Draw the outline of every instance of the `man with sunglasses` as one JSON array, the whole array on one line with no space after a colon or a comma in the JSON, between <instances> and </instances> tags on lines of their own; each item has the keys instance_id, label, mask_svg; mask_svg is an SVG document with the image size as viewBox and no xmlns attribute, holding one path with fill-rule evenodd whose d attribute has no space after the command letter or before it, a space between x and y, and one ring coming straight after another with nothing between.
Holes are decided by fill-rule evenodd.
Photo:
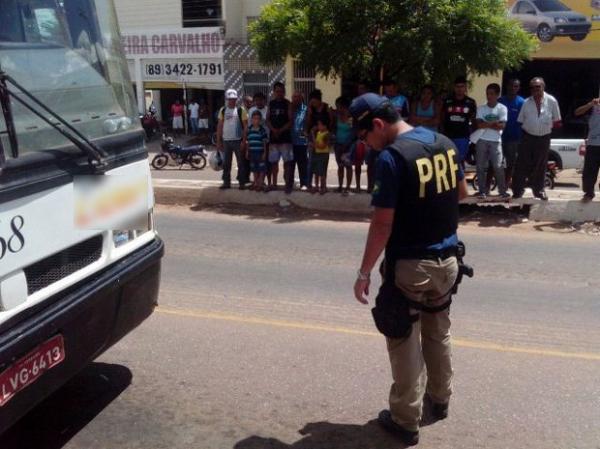
<instances>
[{"instance_id":1,"label":"man with sunglasses","mask_svg":"<svg viewBox=\"0 0 600 449\"><path fill-rule=\"evenodd\" d=\"M517 199L523 197L527 179L535 197L547 202L544 184L551 139L551 129L561 127L561 116L558 102L554 97L545 92L545 83L542 77L535 77L530 82L531 95L523 104L517 120L522 126L523 134L519 147L512 187L513 191L513 198Z\"/></svg>"},{"instance_id":2,"label":"man with sunglasses","mask_svg":"<svg viewBox=\"0 0 600 449\"><path fill-rule=\"evenodd\" d=\"M386 336L394 383L389 396L390 409L381 411L378 418L381 425L398 436L405 445L417 445L424 395L431 401L434 417L441 419L447 417L451 388L452 370L450 356L449 309L451 292L458 275L457 251L458 201L467 196L467 188L456 147L451 140L444 136L421 127L414 128L402 120L397 111L388 99L369 92L355 99L350 108L358 136L376 151L380 152L377 162L372 201L374 209L363 258L354 287L355 298L362 304L368 304L365 295L369 294L370 274L385 248L385 259L383 263L384 286L391 287L394 293L393 301L403 301L410 324L402 328L404 337L393 337L376 325ZM379 307L383 286L375 310Z\"/></svg>"}]
</instances>

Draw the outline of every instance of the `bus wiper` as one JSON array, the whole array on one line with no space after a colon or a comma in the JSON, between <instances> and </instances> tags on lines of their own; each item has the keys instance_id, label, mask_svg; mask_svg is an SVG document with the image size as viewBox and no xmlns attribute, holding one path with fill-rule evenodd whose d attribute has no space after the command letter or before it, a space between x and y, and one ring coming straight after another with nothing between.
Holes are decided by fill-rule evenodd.
<instances>
[{"instance_id":1,"label":"bus wiper","mask_svg":"<svg viewBox=\"0 0 600 449\"><path fill-rule=\"evenodd\" d=\"M6 80L0 76L0 103L5 121L8 136L11 147L11 153L13 158L18 157L18 141L11 109L9 91L6 84ZM0 69L0 75L2 72Z\"/></svg>"},{"instance_id":2,"label":"bus wiper","mask_svg":"<svg viewBox=\"0 0 600 449\"><path fill-rule=\"evenodd\" d=\"M14 129L14 123L10 106L10 101L6 101L5 98L11 97L35 115L52 127L69 140L84 153L88 156L88 161L91 167L97 172L101 172L105 169L107 165L106 161L107 153L85 137L84 135L17 82L9 75L0 70L0 99L6 122L12 149L13 157L18 157L18 143ZM18 96L7 86L7 82L13 85L31 101L54 118L58 123L51 120L31 105Z\"/></svg>"},{"instance_id":3,"label":"bus wiper","mask_svg":"<svg viewBox=\"0 0 600 449\"><path fill-rule=\"evenodd\" d=\"M4 147L2 142L0 138L0 177L2 174L3 170L5 166L6 159L5 158Z\"/></svg>"}]
</instances>

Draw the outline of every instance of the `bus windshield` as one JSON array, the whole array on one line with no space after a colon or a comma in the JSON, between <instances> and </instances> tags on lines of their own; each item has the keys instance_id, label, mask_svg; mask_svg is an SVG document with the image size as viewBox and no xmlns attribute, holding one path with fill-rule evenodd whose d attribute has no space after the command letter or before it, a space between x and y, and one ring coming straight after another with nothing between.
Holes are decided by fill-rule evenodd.
<instances>
[{"instance_id":1,"label":"bus windshield","mask_svg":"<svg viewBox=\"0 0 600 449\"><path fill-rule=\"evenodd\" d=\"M107 0L3 0L0 12L0 69L17 81L20 85L91 141L130 131L139 126L135 101L126 63L121 49L116 16L112 2ZM13 99L11 109L14 125L18 140L18 156L32 152L68 148L74 145L50 125ZM11 157L9 134L5 116L0 113L0 135L7 159ZM15 89L13 93L27 102L26 96Z\"/></svg>"}]
</instances>

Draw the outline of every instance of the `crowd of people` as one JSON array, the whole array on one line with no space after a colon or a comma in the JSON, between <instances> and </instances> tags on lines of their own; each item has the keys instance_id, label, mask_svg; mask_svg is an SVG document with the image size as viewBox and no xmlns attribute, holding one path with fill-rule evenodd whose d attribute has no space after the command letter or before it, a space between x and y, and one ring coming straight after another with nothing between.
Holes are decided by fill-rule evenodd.
<instances>
[{"instance_id":1,"label":"crowd of people","mask_svg":"<svg viewBox=\"0 0 600 449\"><path fill-rule=\"evenodd\" d=\"M377 154L356 136L349 110L351 98L338 97L333 107L323 101L321 90L313 90L305 100L303 93L294 91L291 100L287 100L284 83L276 82L270 99L260 92L239 101L237 90L226 91L226 104L218 113L217 148L223 155L223 189L230 188L233 156L237 160L239 188L265 192L282 188L289 194L296 188L295 179L299 179L299 189L313 193L327 194L328 170L331 157L337 166L337 192L348 194L355 182L354 192L361 192L362 169L366 164L367 192L372 191ZM420 126L446 135L456 145L462 166L468 160L476 165L478 197L484 201L490 194L491 176L495 179L501 199L515 198L522 197L526 187L530 187L535 197L547 201L544 185L552 130L561 126L561 114L557 100L545 91L544 79L537 77L529 82L530 97L521 97L521 82L517 79L509 80L501 97L501 85L493 83L486 87L486 103L479 105L467 94L468 85L466 77L457 77L448 96L439 95L431 85L424 85L412 100L399 93L398 84L392 80L383 81L383 91L403 120L414 126ZM600 104L597 98L575 110L576 115L590 114L588 145L583 176L584 202L593 199L600 163ZM365 83L358 86L358 96L370 90ZM278 183L281 163L282 184Z\"/></svg>"}]
</instances>

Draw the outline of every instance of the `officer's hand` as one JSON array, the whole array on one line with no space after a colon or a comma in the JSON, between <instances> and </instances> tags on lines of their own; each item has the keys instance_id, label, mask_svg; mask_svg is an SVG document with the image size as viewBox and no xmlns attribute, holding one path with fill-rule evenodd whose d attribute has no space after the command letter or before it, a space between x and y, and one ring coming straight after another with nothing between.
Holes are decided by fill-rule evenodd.
<instances>
[{"instance_id":1,"label":"officer's hand","mask_svg":"<svg viewBox=\"0 0 600 449\"><path fill-rule=\"evenodd\" d=\"M354 291L355 297L357 301L363 304L368 304L368 299L363 295L369 295L370 279L365 280L357 279L354 286Z\"/></svg>"}]
</instances>

